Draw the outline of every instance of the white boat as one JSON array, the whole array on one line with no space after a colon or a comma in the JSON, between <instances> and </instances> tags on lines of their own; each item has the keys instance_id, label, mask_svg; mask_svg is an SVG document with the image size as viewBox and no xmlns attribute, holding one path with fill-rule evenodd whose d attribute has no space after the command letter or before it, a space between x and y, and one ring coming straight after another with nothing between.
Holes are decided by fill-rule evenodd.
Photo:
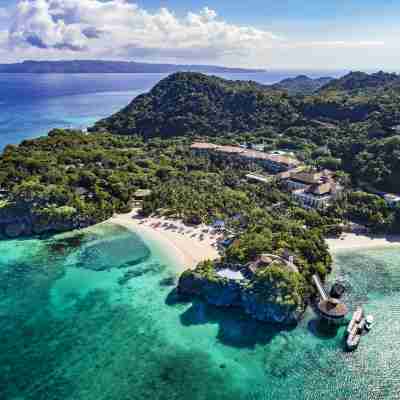
<instances>
[{"instance_id":1,"label":"white boat","mask_svg":"<svg viewBox=\"0 0 400 400\"><path fill-rule=\"evenodd\" d=\"M365 328L368 332L369 331L371 330L374 323L374 317L372 315L368 315L365 320Z\"/></svg>"},{"instance_id":2,"label":"white boat","mask_svg":"<svg viewBox=\"0 0 400 400\"><path fill-rule=\"evenodd\" d=\"M351 351L355 350L358 346L361 338L361 335L359 329L358 324L354 324L349 333L346 340L346 344L347 350Z\"/></svg>"},{"instance_id":3,"label":"white boat","mask_svg":"<svg viewBox=\"0 0 400 400\"><path fill-rule=\"evenodd\" d=\"M358 307L354 313L350 322L347 328L347 334L350 334L354 327L360 323L363 317L363 311L362 307Z\"/></svg>"}]
</instances>

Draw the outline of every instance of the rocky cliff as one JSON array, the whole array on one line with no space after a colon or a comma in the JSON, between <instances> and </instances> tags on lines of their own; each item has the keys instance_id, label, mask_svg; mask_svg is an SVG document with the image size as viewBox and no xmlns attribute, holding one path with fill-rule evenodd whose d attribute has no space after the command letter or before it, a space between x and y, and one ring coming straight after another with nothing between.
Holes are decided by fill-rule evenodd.
<instances>
[{"instance_id":1,"label":"rocky cliff","mask_svg":"<svg viewBox=\"0 0 400 400\"><path fill-rule=\"evenodd\" d=\"M51 233L63 232L86 227L98 222L80 215L71 207L61 207L41 210L41 212L29 212L25 210L20 210L14 207L4 207L0 209L0 237L3 236L7 238L15 238L25 236L39 235L45 233Z\"/></svg>"},{"instance_id":2,"label":"rocky cliff","mask_svg":"<svg viewBox=\"0 0 400 400\"><path fill-rule=\"evenodd\" d=\"M269 284L265 283L262 284L262 290L260 290L260 284L255 277L247 279L235 280L220 277L210 266L205 272L203 264L198 267L194 270L185 271L181 276L178 283L178 294L186 296L196 296L200 297L212 305L223 307L239 307L254 318L261 321L289 325L296 324L301 318L305 308L305 304L303 300L297 296L285 296L278 288L280 285L278 280ZM297 301L293 301L293 297L296 297Z\"/></svg>"}]
</instances>

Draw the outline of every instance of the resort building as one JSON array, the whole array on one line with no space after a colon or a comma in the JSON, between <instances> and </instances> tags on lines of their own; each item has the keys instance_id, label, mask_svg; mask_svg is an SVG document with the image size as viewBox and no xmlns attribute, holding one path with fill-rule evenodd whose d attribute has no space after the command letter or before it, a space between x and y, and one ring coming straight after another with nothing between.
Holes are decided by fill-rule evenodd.
<instances>
[{"instance_id":1,"label":"resort building","mask_svg":"<svg viewBox=\"0 0 400 400\"><path fill-rule=\"evenodd\" d=\"M304 207L317 208L323 208L329 205L334 200L338 199L343 194L343 187L337 184L333 177L333 173L327 170L321 171L311 170L313 171L299 171L291 175L286 181L287 188L291 191L294 199Z\"/></svg>"},{"instance_id":2,"label":"resort building","mask_svg":"<svg viewBox=\"0 0 400 400\"><path fill-rule=\"evenodd\" d=\"M276 265L282 266L286 268L288 272L292 272L299 273L298 269L294 263L294 257L287 252L286 252L281 256L274 254L263 254L259 256L256 260L248 264L247 263L247 268L252 274L256 274L257 270L262 268L269 267Z\"/></svg>"},{"instance_id":3,"label":"resort building","mask_svg":"<svg viewBox=\"0 0 400 400\"><path fill-rule=\"evenodd\" d=\"M250 173L246 175L246 180L264 183L269 183L272 179L285 181L288 190L292 193L293 197L301 206L313 208L323 208L327 206L334 200L340 197L343 192L343 188L334 181L334 172L327 170L320 171L314 170L306 170L304 166L298 160L291 156L273 153L266 153L255 150L247 149L240 146L229 146L217 145L205 142L197 142L192 144L191 149L196 155L206 155L218 158L223 158L225 163L245 166L253 171L261 167L275 175L268 177L258 173Z\"/></svg>"},{"instance_id":4,"label":"resort building","mask_svg":"<svg viewBox=\"0 0 400 400\"><path fill-rule=\"evenodd\" d=\"M225 222L222 220L215 220L213 224L212 225L213 228L219 231L221 231L225 229Z\"/></svg>"},{"instance_id":5,"label":"resort building","mask_svg":"<svg viewBox=\"0 0 400 400\"><path fill-rule=\"evenodd\" d=\"M191 149L196 155L207 155L224 159L226 162L237 163L244 165L250 169L254 170L260 167L264 168L270 172L277 173L288 171L300 165L300 163L296 158L275 154L270 154L255 150L248 149L238 146L225 146L202 142L197 142L192 144Z\"/></svg>"}]
</instances>

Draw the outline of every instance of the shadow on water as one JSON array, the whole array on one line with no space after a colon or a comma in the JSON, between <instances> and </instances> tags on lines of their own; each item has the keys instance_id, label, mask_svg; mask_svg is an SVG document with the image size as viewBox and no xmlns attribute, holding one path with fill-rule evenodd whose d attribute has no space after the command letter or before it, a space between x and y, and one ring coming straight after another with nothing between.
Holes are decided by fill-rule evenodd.
<instances>
[{"instance_id":1,"label":"shadow on water","mask_svg":"<svg viewBox=\"0 0 400 400\"><path fill-rule=\"evenodd\" d=\"M313 318L315 319L310 320L307 325L308 329L309 332L316 337L320 339L331 339L336 337L338 333L340 326L335 325L326 323L326 322L317 318Z\"/></svg>"},{"instance_id":2,"label":"shadow on water","mask_svg":"<svg viewBox=\"0 0 400 400\"><path fill-rule=\"evenodd\" d=\"M182 325L187 326L211 324L218 324L218 329L217 340L225 345L237 348L253 348L259 344L264 345L269 344L276 335L293 330L295 326L287 326L264 323L256 320L251 317L238 308L232 307L217 307L209 304L199 299L191 299L180 296L174 288L168 295L166 299L166 304L171 306L179 304L186 304L191 303L190 307L183 312L180 316L180 321Z\"/></svg>"},{"instance_id":3,"label":"shadow on water","mask_svg":"<svg viewBox=\"0 0 400 400\"><path fill-rule=\"evenodd\" d=\"M191 302L193 300L188 296L184 296L179 294L176 287L174 287L168 294L165 300L165 304L169 306L173 306L181 304L187 304Z\"/></svg>"},{"instance_id":4,"label":"shadow on water","mask_svg":"<svg viewBox=\"0 0 400 400\"><path fill-rule=\"evenodd\" d=\"M175 287L177 283L177 279L176 276L172 275L170 275L160 280L159 285L162 287Z\"/></svg>"},{"instance_id":5,"label":"shadow on water","mask_svg":"<svg viewBox=\"0 0 400 400\"><path fill-rule=\"evenodd\" d=\"M132 279L141 277L147 274L161 274L166 268L166 266L162 264L154 263L147 265L141 265L140 263L134 262L128 266L138 265L140 268L131 269L127 270L121 278L119 278L118 282L120 285L124 285L128 283ZM123 267L117 267L120 268L126 268L125 264Z\"/></svg>"}]
</instances>

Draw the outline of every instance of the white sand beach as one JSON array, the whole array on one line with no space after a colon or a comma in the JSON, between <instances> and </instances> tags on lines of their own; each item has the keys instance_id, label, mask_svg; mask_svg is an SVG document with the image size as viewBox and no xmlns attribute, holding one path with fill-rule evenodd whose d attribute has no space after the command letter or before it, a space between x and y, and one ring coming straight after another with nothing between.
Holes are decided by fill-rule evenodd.
<instances>
[{"instance_id":1,"label":"white sand beach","mask_svg":"<svg viewBox=\"0 0 400 400\"><path fill-rule=\"evenodd\" d=\"M144 218L138 215L138 210L134 210L127 214L119 214L106 221L123 226L137 233L142 237L144 241L157 241L162 245L166 247L171 254L177 261L177 268L181 271L188 268L194 268L200 261L218 259L219 255L217 247L217 243L221 238L221 234L216 232L211 228L205 225L194 227L187 226L182 221L170 219L162 217L150 217Z\"/></svg>"},{"instance_id":2,"label":"white sand beach","mask_svg":"<svg viewBox=\"0 0 400 400\"><path fill-rule=\"evenodd\" d=\"M203 225L195 227L188 226L181 221L162 217L141 217L136 209L129 213L116 215L107 221L119 225L123 226L137 233L142 237L144 241L152 242L156 241L167 249L169 254L176 260L176 268L180 272L188 268L194 268L200 261L209 260L214 260L220 257L217 244L219 240L223 239L222 234L217 232L209 226ZM369 236L360 234L348 233L344 233L340 238L330 239L326 239L329 249L332 253L350 250L356 250L391 247L398 247L400 251L400 236Z\"/></svg>"},{"instance_id":3,"label":"white sand beach","mask_svg":"<svg viewBox=\"0 0 400 400\"><path fill-rule=\"evenodd\" d=\"M344 233L341 238L335 239L325 239L328 245L331 252L343 251L348 250L355 250L376 248L395 247L400 247L400 236L370 236L358 234L350 233Z\"/></svg>"}]
</instances>

